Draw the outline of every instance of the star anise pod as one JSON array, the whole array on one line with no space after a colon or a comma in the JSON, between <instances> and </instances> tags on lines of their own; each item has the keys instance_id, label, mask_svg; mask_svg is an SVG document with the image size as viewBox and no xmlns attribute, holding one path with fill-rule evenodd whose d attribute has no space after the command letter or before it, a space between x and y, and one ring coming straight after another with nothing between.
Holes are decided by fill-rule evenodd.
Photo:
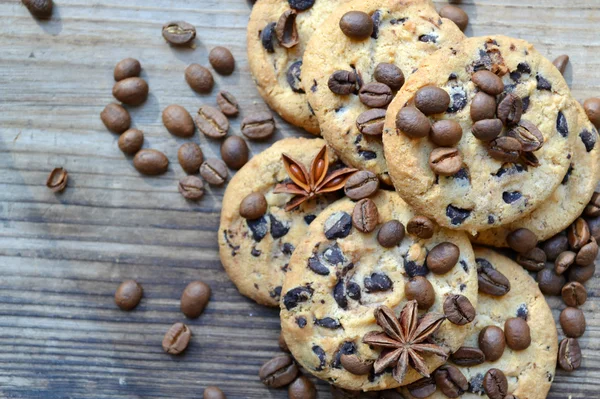
<instances>
[{"instance_id":1,"label":"star anise pod","mask_svg":"<svg viewBox=\"0 0 600 399\"><path fill-rule=\"evenodd\" d=\"M323 147L312 161L310 171L308 171L303 164L295 160L287 154L282 154L282 159L286 170L292 182L279 184L274 188L274 193L283 193L294 194L294 196L286 205L285 210L289 211L295 208L304 202L321 194L333 192L342 188L350 176L358 170L351 168L344 168L328 173L329 167L329 159L327 147Z\"/></svg>"},{"instance_id":2,"label":"star anise pod","mask_svg":"<svg viewBox=\"0 0 600 399\"><path fill-rule=\"evenodd\" d=\"M380 306L375 311L375 317L378 325L383 328L384 332L371 332L363 337L363 343L384 349L374 364L374 373L381 373L390 366L394 366L393 376L396 381L403 383L409 365L425 377L430 377L429 370L422 356L425 352L435 354L446 359L448 355L443 348L435 344L426 342L428 338L438 330L446 318L443 314L428 313L419 321L418 315L417 302L413 300L408 302L404 307L398 319L395 315L393 310L386 306Z\"/></svg>"}]
</instances>

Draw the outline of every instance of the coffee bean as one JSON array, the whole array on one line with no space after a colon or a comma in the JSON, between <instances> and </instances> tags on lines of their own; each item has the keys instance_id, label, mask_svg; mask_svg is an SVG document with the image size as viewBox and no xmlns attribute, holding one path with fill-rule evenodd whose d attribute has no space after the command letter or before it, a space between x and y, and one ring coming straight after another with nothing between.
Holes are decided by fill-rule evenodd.
<instances>
[{"instance_id":1,"label":"coffee bean","mask_svg":"<svg viewBox=\"0 0 600 399\"><path fill-rule=\"evenodd\" d=\"M573 338L564 338L560 343L559 348L558 359L558 363L561 368L566 371L570 372L579 368L580 367L582 358L581 351L579 344L577 340Z\"/></svg>"},{"instance_id":2,"label":"coffee bean","mask_svg":"<svg viewBox=\"0 0 600 399\"><path fill-rule=\"evenodd\" d=\"M510 137L502 136L490 142L488 150L489 155L493 158L500 161L514 163L519 159L521 148L521 144L517 139Z\"/></svg>"},{"instance_id":3,"label":"coffee bean","mask_svg":"<svg viewBox=\"0 0 600 399\"><path fill-rule=\"evenodd\" d=\"M432 126L430 136L431 141L435 144L442 147L451 147L457 144L461 140L463 132L461 125L457 122L452 120L441 120L436 122Z\"/></svg>"},{"instance_id":4,"label":"coffee bean","mask_svg":"<svg viewBox=\"0 0 600 399\"><path fill-rule=\"evenodd\" d=\"M204 183L199 177L195 176L186 176L179 180L178 189L180 193L184 198L189 200L196 201L200 199L204 196Z\"/></svg>"},{"instance_id":5,"label":"coffee bean","mask_svg":"<svg viewBox=\"0 0 600 399\"><path fill-rule=\"evenodd\" d=\"M596 128L600 128L600 98L591 98L586 100L583 104L586 113L591 122L595 125Z\"/></svg>"},{"instance_id":6,"label":"coffee bean","mask_svg":"<svg viewBox=\"0 0 600 399\"><path fill-rule=\"evenodd\" d=\"M288 355L280 355L270 360L263 364L259 371L259 378L263 384L271 388L279 388L288 385L295 379L298 374L298 369L292 357Z\"/></svg>"},{"instance_id":7,"label":"coffee bean","mask_svg":"<svg viewBox=\"0 0 600 399\"><path fill-rule=\"evenodd\" d=\"M530 346L531 340L530 329L527 322L518 316L514 318L510 318L505 321L504 330L506 343L508 347L516 351L524 350Z\"/></svg>"},{"instance_id":8,"label":"coffee bean","mask_svg":"<svg viewBox=\"0 0 600 399\"><path fill-rule=\"evenodd\" d=\"M467 367L475 366L481 364L485 361L485 354L480 349L471 347L461 347L455 352L451 355L451 361L460 366Z\"/></svg>"},{"instance_id":9,"label":"coffee bean","mask_svg":"<svg viewBox=\"0 0 600 399\"><path fill-rule=\"evenodd\" d=\"M590 239L591 235L586 221L582 218L578 218L567 230L567 236L570 248L574 250L578 250L588 243Z\"/></svg>"},{"instance_id":10,"label":"coffee bean","mask_svg":"<svg viewBox=\"0 0 600 399\"><path fill-rule=\"evenodd\" d=\"M586 219L587 224L590 231L590 235L598 242L600 239L600 217L593 217L595 218L590 218Z\"/></svg>"},{"instance_id":11,"label":"coffee bean","mask_svg":"<svg viewBox=\"0 0 600 399\"><path fill-rule=\"evenodd\" d=\"M115 293L115 297L114 297L116 305L122 310L128 311L132 310L137 307L143 295L143 290L142 286L133 280L126 280L120 284Z\"/></svg>"},{"instance_id":12,"label":"coffee bean","mask_svg":"<svg viewBox=\"0 0 600 399\"><path fill-rule=\"evenodd\" d=\"M424 216L417 215L410 219L408 223L406 228L408 233L416 236L422 239L428 239L432 237L434 233L435 227L433 222L428 218Z\"/></svg>"},{"instance_id":13,"label":"coffee bean","mask_svg":"<svg viewBox=\"0 0 600 399\"><path fill-rule=\"evenodd\" d=\"M224 393L217 387L213 386L208 386L204 391L203 395L203 399L226 399L226 397Z\"/></svg>"},{"instance_id":14,"label":"coffee bean","mask_svg":"<svg viewBox=\"0 0 600 399\"><path fill-rule=\"evenodd\" d=\"M477 272L478 272L479 292L494 296L502 296L509 292L511 287L509 280L500 272L493 268L489 262L482 262L478 259L477 263L478 267Z\"/></svg>"},{"instance_id":15,"label":"coffee bean","mask_svg":"<svg viewBox=\"0 0 600 399\"><path fill-rule=\"evenodd\" d=\"M418 308L422 310L426 310L433 306L435 299L435 292L431 283L423 276L416 276L409 279L405 284L404 290L407 300L417 300Z\"/></svg>"},{"instance_id":16,"label":"coffee bean","mask_svg":"<svg viewBox=\"0 0 600 399\"><path fill-rule=\"evenodd\" d=\"M134 167L141 173L145 175L159 175L164 173L168 170L169 160L162 152L151 149L144 149L137 152L133 160Z\"/></svg>"},{"instance_id":17,"label":"coffee bean","mask_svg":"<svg viewBox=\"0 0 600 399\"><path fill-rule=\"evenodd\" d=\"M414 398L426 398L432 395L437 389L435 381L433 378L423 378L406 386L406 388L409 392Z\"/></svg>"},{"instance_id":18,"label":"coffee bean","mask_svg":"<svg viewBox=\"0 0 600 399\"><path fill-rule=\"evenodd\" d=\"M128 155L134 155L140 150L143 145L144 140L144 136L142 131L137 129L129 129L121 134L118 141L118 146L120 150L124 153Z\"/></svg>"},{"instance_id":19,"label":"coffee bean","mask_svg":"<svg viewBox=\"0 0 600 399\"><path fill-rule=\"evenodd\" d=\"M491 95L497 95L501 94L504 90L504 85L500 77L493 73L487 70L479 70L472 75L472 81L484 92Z\"/></svg>"},{"instance_id":20,"label":"coffee bean","mask_svg":"<svg viewBox=\"0 0 600 399\"><path fill-rule=\"evenodd\" d=\"M584 210L584 215L590 217L595 217L600 216L600 194L599 192L595 192L592 197L590 201Z\"/></svg>"},{"instance_id":21,"label":"coffee bean","mask_svg":"<svg viewBox=\"0 0 600 399\"><path fill-rule=\"evenodd\" d=\"M568 281L576 281L582 283L582 284L586 282L594 276L595 270L596 268L594 263L587 266L575 266L570 268L568 272Z\"/></svg>"},{"instance_id":22,"label":"coffee bean","mask_svg":"<svg viewBox=\"0 0 600 399\"><path fill-rule=\"evenodd\" d=\"M370 109L360 114L356 120L356 124L359 131L364 134L372 136L377 136L381 135L383 131L383 127L385 119L386 111L385 109Z\"/></svg>"},{"instance_id":23,"label":"coffee bean","mask_svg":"<svg viewBox=\"0 0 600 399\"><path fill-rule=\"evenodd\" d=\"M537 127L528 121L522 119L518 124L507 132L508 136L516 139L520 142L522 151L529 152L535 151L542 147L544 139L542 134Z\"/></svg>"},{"instance_id":24,"label":"coffee bean","mask_svg":"<svg viewBox=\"0 0 600 399\"><path fill-rule=\"evenodd\" d=\"M275 35L276 22L271 22L266 25L264 29L260 32L261 43L264 49L269 53L274 53L274 41L273 39Z\"/></svg>"},{"instance_id":25,"label":"coffee bean","mask_svg":"<svg viewBox=\"0 0 600 399\"><path fill-rule=\"evenodd\" d=\"M328 81L328 86L331 91L336 94L341 95L348 95L352 93L357 93L362 85L359 75L354 71L351 72L342 70L338 70L331 75Z\"/></svg>"},{"instance_id":26,"label":"coffee bean","mask_svg":"<svg viewBox=\"0 0 600 399\"><path fill-rule=\"evenodd\" d=\"M201 148L197 144L192 142L188 142L183 144L178 151L178 160L181 166L186 173L191 174L197 174L204 160L203 154Z\"/></svg>"},{"instance_id":27,"label":"coffee bean","mask_svg":"<svg viewBox=\"0 0 600 399\"><path fill-rule=\"evenodd\" d=\"M367 106L373 108L383 108L387 106L391 101L393 97L391 89L385 84L376 82L372 82L364 85L359 91L359 98L362 103Z\"/></svg>"},{"instance_id":28,"label":"coffee bean","mask_svg":"<svg viewBox=\"0 0 600 399\"><path fill-rule=\"evenodd\" d=\"M405 134L413 138L420 138L428 136L431 129L431 124L428 118L420 111L416 108L411 106L406 106L399 111L396 117L396 127Z\"/></svg>"},{"instance_id":29,"label":"coffee bean","mask_svg":"<svg viewBox=\"0 0 600 399\"><path fill-rule=\"evenodd\" d=\"M131 118L129 112L119 104L110 103L112 104L107 105L101 113L101 119L102 121L109 131L120 134L126 131L130 127L131 123Z\"/></svg>"},{"instance_id":30,"label":"coffee bean","mask_svg":"<svg viewBox=\"0 0 600 399\"><path fill-rule=\"evenodd\" d=\"M138 77L141 72L141 65L139 61L133 58L125 58L119 62L116 66L114 70L114 77L115 81L120 81L129 78L134 77Z\"/></svg>"},{"instance_id":31,"label":"coffee bean","mask_svg":"<svg viewBox=\"0 0 600 399\"><path fill-rule=\"evenodd\" d=\"M493 367L492 369L488 370L484 377L483 384L484 391L488 395L489 399L504 399L508 392L508 382L506 377L502 371Z\"/></svg>"},{"instance_id":32,"label":"coffee bean","mask_svg":"<svg viewBox=\"0 0 600 399\"><path fill-rule=\"evenodd\" d=\"M373 172L367 171L360 171L353 174L347 181L344 188L345 194L351 199L357 201L368 197L376 193L379 188L379 179Z\"/></svg>"},{"instance_id":33,"label":"coffee bean","mask_svg":"<svg viewBox=\"0 0 600 399\"><path fill-rule=\"evenodd\" d=\"M484 354L486 361L492 362L498 360L504 352L506 346L504 333L502 329L496 326L487 326L481 330L478 339L479 347Z\"/></svg>"},{"instance_id":34,"label":"coffee bean","mask_svg":"<svg viewBox=\"0 0 600 399\"><path fill-rule=\"evenodd\" d=\"M235 97L230 93L226 91L220 91L216 97L216 101L219 108L224 115L231 117L237 116L239 112L239 106L237 101Z\"/></svg>"},{"instance_id":35,"label":"coffee bean","mask_svg":"<svg viewBox=\"0 0 600 399\"><path fill-rule=\"evenodd\" d=\"M244 118L241 124L241 132L247 137L252 140L263 140L268 138L275 132L275 122L271 113L267 111L259 111Z\"/></svg>"},{"instance_id":36,"label":"coffee bean","mask_svg":"<svg viewBox=\"0 0 600 399\"><path fill-rule=\"evenodd\" d=\"M359 358L356 354L341 354L340 360L342 367L352 374L357 375L364 375L369 374L373 367L373 361L364 361Z\"/></svg>"},{"instance_id":37,"label":"coffee bean","mask_svg":"<svg viewBox=\"0 0 600 399\"><path fill-rule=\"evenodd\" d=\"M148 85L145 80L138 77L130 77L117 82L113 88L113 96L124 104L133 105L139 105L146 101L148 95L149 89Z\"/></svg>"},{"instance_id":38,"label":"coffee bean","mask_svg":"<svg viewBox=\"0 0 600 399\"><path fill-rule=\"evenodd\" d=\"M404 75L401 69L394 64L388 63L379 63L376 67L374 72L374 76L375 80L386 85L393 90L398 91L404 85L405 79Z\"/></svg>"},{"instance_id":39,"label":"coffee bean","mask_svg":"<svg viewBox=\"0 0 600 399\"><path fill-rule=\"evenodd\" d=\"M471 119L475 122L482 120L489 119L494 119L497 105L495 97L489 95L483 92L478 92L474 97L472 101L470 112Z\"/></svg>"},{"instance_id":40,"label":"coffee bean","mask_svg":"<svg viewBox=\"0 0 600 399\"><path fill-rule=\"evenodd\" d=\"M564 275L557 275L553 268L546 268L537 273L536 278L541 292L546 295L555 296L560 295L562 288L565 284L566 280Z\"/></svg>"},{"instance_id":41,"label":"coffee bean","mask_svg":"<svg viewBox=\"0 0 600 399\"><path fill-rule=\"evenodd\" d=\"M58 168L54 168L49 175L46 182L46 186L52 191L56 193L62 192L66 188L68 181L68 173L66 169L60 167Z\"/></svg>"},{"instance_id":42,"label":"coffee bean","mask_svg":"<svg viewBox=\"0 0 600 399\"><path fill-rule=\"evenodd\" d=\"M162 114L162 120L164 125L170 133L176 136L185 138L190 137L194 134L195 129L193 120L190 114L184 107L177 105L170 105L165 108Z\"/></svg>"},{"instance_id":43,"label":"coffee bean","mask_svg":"<svg viewBox=\"0 0 600 399\"><path fill-rule=\"evenodd\" d=\"M547 257L547 261L553 261L563 252L569 249L567 236L559 234L549 239L544 243L542 247Z\"/></svg>"},{"instance_id":44,"label":"coffee bean","mask_svg":"<svg viewBox=\"0 0 600 399\"><path fill-rule=\"evenodd\" d=\"M584 286L578 282L574 281L568 283L562 288L561 293L562 298L566 305L571 307L582 306L586 302L587 298L587 292Z\"/></svg>"},{"instance_id":45,"label":"coffee bean","mask_svg":"<svg viewBox=\"0 0 600 399\"><path fill-rule=\"evenodd\" d=\"M288 399L317 399L317 391L312 381L304 376L299 376L288 388Z\"/></svg>"},{"instance_id":46,"label":"coffee bean","mask_svg":"<svg viewBox=\"0 0 600 399\"><path fill-rule=\"evenodd\" d=\"M585 318L583 312L579 309L572 307L566 307L561 313L559 319L561 327L565 335L570 338L577 338L581 337L584 333L586 328L586 323Z\"/></svg>"},{"instance_id":47,"label":"coffee bean","mask_svg":"<svg viewBox=\"0 0 600 399\"><path fill-rule=\"evenodd\" d=\"M485 119L477 121L473 124L472 129L472 134L478 139L482 141L487 142L494 140L499 136L503 129L503 125L500 119Z\"/></svg>"},{"instance_id":48,"label":"coffee bean","mask_svg":"<svg viewBox=\"0 0 600 399\"><path fill-rule=\"evenodd\" d=\"M209 54L209 61L212 66L216 72L222 75L231 75L235 68L235 60L230 50L226 48L221 46L217 46L212 49Z\"/></svg>"},{"instance_id":49,"label":"coffee bean","mask_svg":"<svg viewBox=\"0 0 600 399\"><path fill-rule=\"evenodd\" d=\"M210 138L215 139L224 138L227 134L230 126L227 117L217 109L211 106L203 105L199 109L194 119L197 127L204 135Z\"/></svg>"},{"instance_id":50,"label":"coffee bean","mask_svg":"<svg viewBox=\"0 0 600 399\"><path fill-rule=\"evenodd\" d=\"M564 75L564 73L569 62L569 56L567 55L561 55L554 59L553 64L560 72L560 73Z\"/></svg>"},{"instance_id":51,"label":"coffee bean","mask_svg":"<svg viewBox=\"0 0 600 399\"><path fill-rule=\"evenodd\" d=\"M218 186L223 184L227 180L228 174L227 168L224 162L216 158L209 158L201 165L200 169L200 173L203 179L207 181L210 185L214 185Z\"/></svg>"},{"instance_id":52,"label":"coffee bean","mask_svg":"<svg viewBox=\"0 0 600 399\"><path fill-rule=\"evenodd\" d=\"M300 11L304 11L309 9L314 5L315 1L316 0L288 0L288 3L290 7L296 10Z\"/></svg>"},{"instance_id":53,"label":"coffee bean","mask_svg":"<svg viewBox=\"0 0 600 399\"><path fill-rule=\"evenodd\" d=\"M240 217L241 216L249 220L255 220L260 218L266 213L268 206L265 196L263 194L254 192L246 196L242 201L239 208Z\"/></svg>"},{"instance_id":54,"label":"coffee bean","mask_svg":"<svg viewBox=\"0 0 600 399\"><path fill-rule=\"evenodd\" d=\"M205 94L210 93L214 85L214 80L211 72L206 68L198 64L191 64L186 68L185 73L185 77L186 81L191 88L195 91L201 94Z\"/></svg>"},{"instance_id":55,"label":"coffee bean","mask_svg":"<svg viewBox=\"0 0 600 399\"><path fill-rule=\"evenodd\" d=\"M527 271L537 272L541 270L545 267L545 263L547 259L546 254L542 249L536 247L529 251L522 253L517 254L516 259L517 263L524 267Z\"/></svg>"},{"instance_id":56,"label":"coffee bean","mask_svg":"<svg viewBox=\"0 0 600 399\"><path fill-rule=\"evenodd\" d=\"M448 242L444 242L433 247L426 257L426 263L430 271L436 274L444 274L450 271L457 263L460 255L460 250L455 244Z\"/></svg>"},{"instance_id":57,"label":"coffee bean","mask_svg":"<svg viewBox=\"0 0 600 399\"><path fill-rule=\"evenodd\" d=\"M280 45L287 49L291 48L295 46L299 43L299 38L296 25L296 19L297 15L296 11L292 10L286 10L280 17L275 27L275 32L276 36L279 41Z\"/></svg>"},{"instance_id":58,"label":"coffee bean","mask_svg":"<svg viewBox=\"0 0 600 399\"><path fill-rule=\"evenodd\" d=\"M341 31L348 37L358 40L363 40L369 38L373 32L374 27L372 19L368 14L358 11L350 11L343 15L339 24Z\"/></svg>"},{"instance_id":59,"label":"coffee bean","mask_svg":"<svg viewBox=\"0 0 600 399\"><path fill-rule=\"evenodd\" d=\"M197 318L202 314L210 299L211 293L210 287L202 281L194 281L187 285L182 294L180 304L180 309L187 317L192 319Z\"/></svg>"},{"instance_id":60,"label":"coffee bean","mask_svg":"<svg viewBox=\"0 0 600 399\"><path fill-rule=\"evenodd\" d=\"M196 30L194 26L186 22L182 21L173 21L165 24L162 29L162 34L165 40L172 45L178 46L187 44L194 40L196 36Z\"/></svg>"},{"instance_id":61,"label":"coffee bean","mask_svg":"<svg viewBox=\"0 0 600 399\"><path fill-rule=\"evenodd\" d=\"M462 295L457 294L455 295L451 295L446 298L443 305L444 313L450 322L457 325L464 325L473 321L476 315L476 311L468 298Z\"/></svg>"},{"instance_id":62,"label":"coffee bean","mask_svg":"<svg viewBox=\"0 0 600 399\"><path fill-rule=\"evenodd\" d=\"M360 231L364 233L368 233L372 232L376 228L378 221L379 216L376 204L372 200L365 198L356 203L353 211L352 218L352 222L354 226Z\"/></svg>"},{"instance_id":63,"label":"coffee bean","mask_svg":"<svg viewBox=\"0 0 600 399\"><path fill-rule=\"evenodd\" d=\"M241 137L237 136L229 136L221 145L221 156L224 162L232 169L238 170L246 164L248 160L249 156L249 151L248 147L246 143Z\"/></svg>"},{"instance_id":64,"label":"coffee bean","mask_svg":"<svg viewBox=\"0 0 600 399\"><path fill-rule=\"evenodd\" d=\"M174 355L178 355L182 353L187 349L192 333L188 326L182 323L175 323L167 332L164 337L162 343L163 350L168 353Z\"/></svg>"},{"instance_id":65,"label":"coffee bean","mask_svg":"<svg viewBox=\"0 0 600 399\"><path fill-rule=\"evenodd\" d=\"M426 115L430 115L442 113L446 111L450 104L450 95L444 90L435 86L425 86L418 90L415 95L415 99L414 99L416 108Z\"/></svg>"},{"instance_id":66,"label":"coffee bean","mask_svg":"<svg viewBox=\"0 0 600 399\"><path fill-rule=\"evenodd\" d=\"M523 110L523 106L522 99L518 96L512 93L507 93L502 100L498 103L497 112L498 117L506 126L517 124L521 119L522 114Z\"/></svg>"},{"instance_id":67,"label":"coffee bean","mask_svg":"<svg viewBox=\"0 0 600 399\"><path fill-rule=\"evenodd\" d=\"M390 220L382 225L378 232L377 237L379 244L385 248L390 248L399 245L402 241L405 235L405 230L404 225L400 222L396 220Z\"/></svg>"},{"instance_id":68,"label":"coffee bean","mask_svg":"<svg viewBox=\"0 0 600 399\"><path fill-rule=\"evenodd\" d=\"M434 372L434 379L439 390L448 398L458 398L469 389L469 384L466 378L459 369L451 365L443 365Z\"/></svg>"},{"instance_id":69,"label":"coffee bean","mask_svg":"<svg viewBox=\"0 0 600 399\"><path fill-rule=\"evenodd\" d=\"M431 153L429 159L429 165L433 172L442 176L451 176L457 173L462 167L462 156L457 148L443 147L437 147Z\"/></svg>"},{"instance_id":70,"label":"coffee bean","mask_svg":"<svg viewBox=\"0 0 600 399\"><path fill-rule=\"evenodd\" d=\"M555 272L559 275L564 273L575 261L577 254L571 251L565 251L558 256L555 262Z\"/></svg>"},{"instance_id":71,"label":"coffee bean","mask_svg":"<svg viewBox=\"0 0 600 399\"><path fill-rule=\"evenodd\" d=\"M37 18L42 19L50 18L52 14L53 6L53 0L22 0L22 2L27 8L32 15Z\"/></svg>"},{"instance_id":72,"label":"coffee bean","mask_svg":"<svg viewBox=\"0 0 600 399\"><path fill-rule=\"evenodd\" d=\"M457 25L461 31L465 31L469 21L469 18L466 12L464 12L461 8L452 5L448 5L441 8L439 12L441 17L449 19Z\"/></svg>"},{"instance_id":73,"label":"coffee bean","mask_svg":"<svg viewBox=\"0 0 600 399\"><path fill-rule=\"evenodd\" d=\"M519 253L524 253L529 251L533 249L537 244L537 237L532 231L525 228L520 228L511 232L506 238L507 244L515 251Z\"/></svg>"}]
</instances>

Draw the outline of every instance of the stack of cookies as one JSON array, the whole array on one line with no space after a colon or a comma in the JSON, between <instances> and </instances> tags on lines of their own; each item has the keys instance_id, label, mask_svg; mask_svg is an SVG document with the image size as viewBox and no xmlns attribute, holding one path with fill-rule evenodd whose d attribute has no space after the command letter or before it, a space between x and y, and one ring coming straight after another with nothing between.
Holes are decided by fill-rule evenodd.
<instances>
[{"instance_id":1,"label":"stack of cookies","mask_svg":"<svg viewBox=\"0 0 600 399\"><path fill-rule=\"evenodd\" d=\"M577 340L585 331L585 320L579 307L586 301L585 281L593 277L600 236L600 195L593 194L599 179L597 133L585 110L572 96L560 70L523 40L503 36L465 37L466 15L456 8L445 9L441 17L429 0L257 0L248 27L248 50L251 69L262 97L286 120L324 138L286 138L250 160L232 179L224 196L219 237L222 264L240 292L261 304L281 308L282 336L296 363L309 373L333 385L334 397L428 398L487 397L494 399L545 399L558 365L569 372L581 366L581 353ZM561 295L568 306L559 316L563 339L559 346L556 325L544 295ZM489 248L511 248L501 254Z\"/></svg>"}]
</instances>

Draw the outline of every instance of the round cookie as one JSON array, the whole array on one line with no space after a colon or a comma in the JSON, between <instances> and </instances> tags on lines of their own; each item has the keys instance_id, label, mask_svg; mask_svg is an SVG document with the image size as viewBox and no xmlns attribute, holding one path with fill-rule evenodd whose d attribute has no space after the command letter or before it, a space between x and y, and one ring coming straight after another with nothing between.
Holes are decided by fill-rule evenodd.
<instances>
[{"instance_id":1,"label":"round cookie","mask_svg":"<svg viewBox=\"0 0 600 399\"><path fill-rule=\"evenodd\" d=\"M560 183L568 170L572 155L571 149L579 132L572 131L577 124L577 111L564 78L552 63L543 57L528 42L503 36L487 36L466 39L457 46L445 48L423 61L418 71L409 78L388 109L383 138L387 163L394 185L402 197L419 212L434 219L444 227L470 231L473 235L478 231L507 224L530 213L548 198ZM472 132L471 106L475 95L479 90L471 79L473 72L488 69L501 76L504 83L504 93L512 93L521 99L524 110L520 119L536 126L543 138L543 146L532 153L539 161L539 166L531 166L531 160L524 161L522 157L513 163L500 161L492 157L488 148L490 144L476 138ZM457 161L459 170L449 177L434 173L430 165L430 155L435 147L430 138L412 138L396 127L396 118L399 111L406 106L411 107L417 90L430 85L446 90L451 100L448 111L429 118L431 122L444 119L458 122L462 128L462 137L455 147L462 158ZM502 125L503 135L510 130Z\"/></svg>"},{"instance_id":2,"label":"round cookie","mask_svg":"<svg viewBox=\"0 0 600 399\"><path fill-rule=\"evenodd\" d=\"M337 71L346 71L359 77L359 82L366 84L375 82L374 71L379 63L392 63L399 67L406 78L414 71L422 59L445 45L453 45L463 40L464 35L454 23L439 16L430 0L355 0L349 4L339 7L321 26L317 35L309 42L305 53L302 74L302 80L307 89L308 100L318 119L323 136L345 163L360 169L367 169L377 174L384 183L391 184L384 158L381 135L362 134L357 127L357 117L370 108L363 104L356 92L348 95L337 95L328 88L328 80ZM371 38L360 41L346 37L339 27L341 17L351 10L364 12L372 16L375 27Z\"/></svg>"},{"instance_id":3,"label":"round cookie","mask_svg":"<svg viewBox=\"0 0 600 399\"><path fill-rule=\"evenodd\" d=\"M509 318L520 317L526 320L530 329L531 343L528 348L518 351L512 350L507 345L500 359L492 362L487 361L475 366L463 367L455 365L469 381L469 389L459 398L474 399L484 397L483 382L484 376L489 369L494 368L503 371L508 381L508 393L518 398L537 399L545 399L550 389L555 373L557 359L558 345L557 331L551 310L533 278L515 262L491 250L475 248L475 255L479 263L483 260L488 262L510 280L511 290L501 298L480 293L476 318L470 325L471 331L463 346L478 348L478 337L481 330L487 326L493 325L504 329L505 321ZM448 398L439 389L428 399L443 399ZM402 391L406 398L413 398L405 387Z\"/></svg>"},{"instance_id":4,"label":"round cookie","mask_svg":"<svg viewBox=\"0 0 600 399\"><path fill-rule=\"evenodd\" d=\"M377 390L393 388L421 379L421 375L411 366L402 382L395 381L391 367L376 375L373 367L359 375L352 374L342 364L342 355L354 354L363 362L375 361L382 352L381 348L371 347L362 341L366 333L383 331L376 322L375 310L383 306L391 308L397 316L407 303L405 284L413 277L425 277L432 286L434 301L426 315L444 314L444 302L449 296L462 295L477 307L477 273L472 248L465 234L435 227L433 237L425 240L407 233L400 244L386 248L379 244L377 236L382 223L396 220L406 225L414 214L395 192L381 190L371 198L378 208L378 225L372 233L361 233L349 220L355 206L354 202L347 198L334 203L320 214L311 225L305 238L297 247L291 259L282 292L281 311L282 330L286 342L294 357L306 371L341 388L352 390ZM460 251L456 265L444 274L434 274L429 270L425 261L428 252L443 241L455 244ZM456 325L446 319L431 339L447 353L453 352L461 346L468 332L465 325ZM445 358L432 354L425 354L425 367L432 371L445 362Z\"/></svg>"},{"instance_id":5,"label":"round cookie","mask_svg":"<svg viewBox=\"0 0 600 399\"><path fill-rule=\"evenodd\" d=\"M529 215L508 225L482 231L472 237L472 242L479 244L500 247L508 247L506 240L507 235L518 228L527 228L536 234L538 240L543 241L566 229L584 210L592 196L600 178L600 145L596 144L598 137L598 131L589 120L582 106L573 99L578 110L577 139L573 147L573 155L569 167L560 184L551 196Z\"/></svg>"},{"instance_id":6,"label":"round cookie","mask_svg":"<svg viewBox=\"0 0 600 399\"><path fill-rule=\"evenodd\" d=\"M286 153L309 168L312 160L326 143L321 139L288 138L274 143L271 147L254 157L230 180L224 195L218 236L221 262L230 278L242 294L263 305L275 307L279 306L281 288L291 255L295 247L305 235L309 225L320 212L340 196L334 195L320 196L304 203L296 209L289 212L284 211L285 206L292 196L288 194L273 194L276 184L286 180L288 176L282 161L282 154ZM268 205L266 214L257 220L249 221L241 216L239 210L242 200L251 193L260 193L264 195ZM337 157L329 150L330 165L337 163Z\"/></svg>"},{"instance_id":7,"label":"round cookie","mask_svg":"<svg viewBox=\"0 0 600 399\"><path fill-rule=\"evenodd\" d=\"M313 6L304 11L297 10L295 24L298 36L298 43L289 49L279 43L272 23L277 23L282 15L291 9L288 0L258 0L253 7L247 29L247 47L250 69L260 94L270 107L278 113L283 119L316 135L320 133L317 119L307 103L305 93L305 89L300 77L304 52L309 39L315 31L337 6L350 0L315 0ZM267 34L272 31L272 35Z\"/></svg>"}]
</instances>

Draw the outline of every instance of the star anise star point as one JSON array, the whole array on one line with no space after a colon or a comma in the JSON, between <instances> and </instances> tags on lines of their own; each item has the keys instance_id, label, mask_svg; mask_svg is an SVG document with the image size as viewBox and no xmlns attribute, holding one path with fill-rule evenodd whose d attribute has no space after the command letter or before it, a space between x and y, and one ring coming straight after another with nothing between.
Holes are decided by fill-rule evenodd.
<instances>
[{"instance_id":1,"label":"star anise star point","mask_svg":"<svg viewBox=\"0 0 600 399\"><path fill-rule=\"evenodd\" d=\"M406 375L409 365L425 377L430 377L429 370L422 356L425 353L435 354L445 359L449 356L442 347L427 341L440 327L446 318L443 314L428 313L419 321L417 304L414 300L408 302L397 319L393 310L386 306L380 306L375 311L375 315L378 325L383 328L383 332L371 332L363 337L363 342L369 345L384 349L374 364L374 371L379 374L389 367L394 365L393 376L398 382L402 383Z\"/></svg>"}]
</instances>

